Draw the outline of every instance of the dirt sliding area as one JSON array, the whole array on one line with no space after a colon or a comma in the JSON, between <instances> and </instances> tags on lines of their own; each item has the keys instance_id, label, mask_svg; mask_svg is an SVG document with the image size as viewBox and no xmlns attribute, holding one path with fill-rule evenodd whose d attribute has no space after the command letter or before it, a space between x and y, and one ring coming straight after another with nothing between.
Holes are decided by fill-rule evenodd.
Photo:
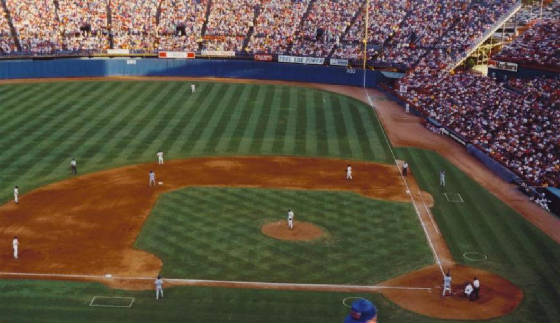
<instances>
[{"instance_id":1,"label":"dirt sliding area","mask_svg":"<svg viewBox=\"0 0 560 323\"><path fill-rule=\"evenodd\" d=\"M347 161L326 159L275 157L236 157L230 158L203 158L169 161L163 167L152 164L136 165L77 177L43 187L22 196L20 204L8 203L0 207L0 241L9 241L15 235L24 236L18 261L11 260L11 255L5 252L0 255L0 269L2 277L54 279L96 280L116 288L152 289L152 278L161 270L162 262L155 255L133 248L137 235L160 194L187 186L216 186L353 191L367 197L392 201L411 202L396 166L352 161L355 180L349 184L343 176ZM455 283L461 283L477 275L484 283L479 302L470 302L462 296L441 297L441 268L436 265L372 286L321 285L248 283L220 281L175 281L170 284L297 290L380 292L400 306L431 317L480 320L501 316L513 310L522 299L522 292L509 282L493 274L475 269L454 265L444 240L428 229L434 246L446 267L452 270ZM310 241L326 233L311 223L295 222L295 229L290 233L284 220L266 225L262 229L264 233L279 239ZM407 180L413 199L431 202L431 195L419 190L412 175ZM148 171L153 168L162 184L148 188ZM429 213L419 215L427 222L435 229L436 225ZM422 287L418 289L386 288L391 286ZM148 277L131 281L125 277ZM103 278L106 273L111 273L113 278ZM460 286L454 286L458 295Z\"/></svg>"}]
</instances>

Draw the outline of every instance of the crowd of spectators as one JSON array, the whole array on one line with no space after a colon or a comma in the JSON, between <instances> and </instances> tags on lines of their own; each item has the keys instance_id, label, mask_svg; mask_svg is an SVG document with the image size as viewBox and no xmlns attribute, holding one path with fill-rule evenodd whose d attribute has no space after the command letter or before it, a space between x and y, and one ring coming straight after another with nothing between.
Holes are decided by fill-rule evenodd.
<instances>
[{"instance_id":1,"label":"crowd of spectators","mask_svg":"<svg viewBox=\"0 0 560 323\"><path fill-rule=\"evenodd\" d=\"M401 80L402 84L407 85L407 91L404 95L405 100L430 117L464 137L528 181L533 185L546 186L560 186L560 123L559 78L551 79L511 80L506 85L491 78L471 73L446 74L436 79L426 76L420 76Z\"/></svg>"},{"instance_id":2,"label":"crowd of spectators","mask_svg":"<svg viewBox=\"0 0 560 323\"><path fill-rule=\"evenodd\" d=\"M250 40L247 51L253 53L286 54L292 42L304 14L308 8L310 0L262 0L262 8L254 26L254 32Z\"/></svg>"},{"instance_id":3,"label":"crowd of spectators","mask_svg":"<svg viewBox=\"0 0 560 323\"><path fill-rule=\"evenodd\" d=\"M61 28L56 13L55 5L53 1L45 0L5 0L6 5L11 14L11 18L23 51L34 53L50 53L62 49L61 34Z\"/></svg>"},{"instance_id":4,"label":"crowd of spectators","mask_svg":"<svg viewBox=\"0 0 560 323\"><path fill-rule=\"evenodd\" d=\"M501 52L493 57L499 60L512 61L520 63L542 65L556 68L560 68L560 19L554 20L547 19L538 22L510 44L504 47Z\"/></svg>"},{"instance_id":5,"label":"crowd of spectators","mask_svg":"<svg viewBox=\"0 0 560 323\"><path fill-rule=\"evenodd\" d=\"M6 15L4 9L0 4L0 53L9 53L16 50L15 46Z\"/></svg>"},{"instance_id":6,"label":"crowd of spectators","mask_svg":"<svg viewBox=\"0 0 560 323\"><path fill-rule=\"evenodd\" d=\"M533 21L537 19L553 19L557 20L560 19L560 0L543 0L542 13L541 10L540 1L533 1L532 3L525 6L518 12L516 16L516 20L519 25L526 25Z\"/></svg>"},{"instance_id":7,"label":"crowd of spectators","mask_svg":"<svg viewBox=\"0 0 560 323\"><path fill-rule=\"evenodd\" d=\"M109 31L107 25L107 4L106 0L101 1L81 0L58 0L58 18L62 28L63 48L71 51L86 50L103 50L109 47L108 35Z\"/></svg>"},{"instance_id":8,"label":"crowd of spectators","mask_svg":"<svg viewBox=\"0 0 560 323\"><path fill-rule=\"evenodd\" d=\"M340 46L340 42L347 29L349 29L354 18L366 2L362 0L348 0L344 1L336 0L323 0L313 2L306 18L303 22L301 28L296 35L292 46L291 53L297 55L303 55L324 57L330 54L331 50L336 46Z\"/></svg>"},{"instance_id":9,"label":"crowd of spectators","mask_svg":"<svg viewBox=\"0 0 560 323\"><path fill-rule=\"evenodd\" d=\"M162 0L160 6L160 18L158 26L158 48L167 50L196 51L198 48L198 44L201 40L201 35L202 27L205 21L208 4L208 0Z\"/></svg>"},{"instance_id":10,"label":"crowd of spectators","mask_svg":"<svg viewBox=\"0 0 560 323\"><path fill-rule=\"evenodd\" d=\"M119 48L135 50L146 50L150 51L154 49L156 36L156 14L159 4L159 0L145 0L141 1L119 0L110 0L111 14L111 30L114 44L114 48Z\"/></svg>"}]
</instances>

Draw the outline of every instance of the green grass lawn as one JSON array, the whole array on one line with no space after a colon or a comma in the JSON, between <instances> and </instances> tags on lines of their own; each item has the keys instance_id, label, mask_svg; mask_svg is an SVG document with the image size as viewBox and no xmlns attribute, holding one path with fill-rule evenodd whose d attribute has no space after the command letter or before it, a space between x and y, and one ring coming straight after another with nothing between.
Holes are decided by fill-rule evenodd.
<instances>
[{"instance_id":1,"label":"green grass lawn","mask_svg":"<svg viewBox=\"0 0 560 323\"><path fill-rule=\"evenodd\" d=\"M556 322L560 316L560 249L556 243L514 211L491 194L438 154L421 149L399 148L397 152L399 158L408 161L411 169L422 188L432 193L435 199L435 206L432 211L456 262L485 269L496 273L510 280L523 289L525 298L520 307L512 314L496 321ZM488 256L488 261L470 261L462 255L466 252L478 252ZM445 192L460 193L465 203L449 203L443 194ZM447 185L444 191L439 186L439 169L446 169Z\"/></svg>"},{"instance_id":2,"label":"green grass lawn","mask_svg":"<svg viewBox=\"0 0 560 323\"><path fill-rule=\"evenodd\" d=\"M10 188L18 184L22 193L44 184L65 178L70 174L69 164L72 157L77 158L80 173L155 160L155 153L160 150L166 152L166 158L180 158L215 155L281 155L324 156L384 162L391 162L389 150L374 114L366 105L354 99L336 94L312 89L274 85L255 85L199 82L196 94L191 94L188 82L134 81L90 81L0 85L0 179L5 188L0 191L0 201L7 201L11 196Z\"/></svg>"},{"instance_id":3,"label":"green grass lawn","mask_svg":"<svg viewBox=\"0 0 560 323\"><path fill-rule=\"evenodd\" d=\"M373 284L433 263L432 255L411 204L381 201L365 198L353 193L340 192L221 188L189 188L168 193L161 196L138 237L136 247L152 252L163 260L163 276L170 278L180 278L280 282L354 284ZM325 238L311 242L292 242L276 240L261 233L260 228L263 223L285 220L288 208L292 208L296 215L296 221L310 222L324 229L329 235Z\"/></svg>"}]
</instances>

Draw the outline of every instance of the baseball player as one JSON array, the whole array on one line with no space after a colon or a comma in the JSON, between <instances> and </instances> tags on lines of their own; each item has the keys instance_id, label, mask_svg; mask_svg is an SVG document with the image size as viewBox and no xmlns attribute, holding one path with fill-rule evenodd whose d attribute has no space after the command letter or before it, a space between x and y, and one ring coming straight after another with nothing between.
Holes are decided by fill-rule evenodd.
<instances>
[{"instance_id":1,"label":"baseball player","mask_svg":"<svg viewBox=\"0 0 560 323\"><path fill-rule=\"evenodd\" d=\"M348 164L346 170L346 179L347 181L351 181L352 179L352 169L350 164Z\"/></svg>"},{"instance_id":2,"label":"baseball player","mask_svg":"<svg viewBox=\"0 0 560 323\"><path fill-rule=\"evenodd\" d=\"M473 287L471 283L469 282L468 282L465 287L464 292L465 296L471 301L473 300L472 296L473 291Z\"/></svg>"},{"instance_id":3,"label":"baseball player","mask_svg":"<svg viewBox=\"0 0 560 323\"><path fill-rule=\"evenodd\" d=\"M14 188L14 200L17 205L19 202L19 187L16 185Z\"/></svg>"},{"instance_id":4,"label":"baseball player","mask_svg":"<svg viewBox=\"0 0 560 323\"><path fill-rule=\"evenodd\" d=\"M195 93L196 91L196 86L193 82L191 85L191 93Z\"/></svg>"},{"instance_id":5,"label":"baseball player","mask_svg":"<svg viewBox=\"0 0 560 323\"><path fill-rule=\"evenodd\" d=\"M156 289L156 301L157 299L158 301L160 294L162 299L164 297L163 292L163 281L161 277L161 275L158 275L156 280L154 282Z\"/></svg>"},{"instance_id":6,"label":"baseball player","mask_svg":"<svg viewBox=\"0 0 560 323\"><path fill-rule=\"evenodd\" d=\"M293 230L294 224L294 212L290 209L289 208L288 215L288 226L290 230Z\"/></svg>"},{"instance_id":7,"label":"baseball player","mask_svg":"<svg viewBox=\"0 0 560 323\"><path fill-rule=\"evenodd\" d=\"M149 175L149 186L155 186L156 184L155 178L155 174L153 170L150 170Z\"/></svg>"},{"instance_id":8,"label":"baseball player","mask_svg":"<svg viewBox=\"0 0 560 323\"><path fill-rule=\"evenodd\" d=\"M403 167L402 171L402 175L405 177L407 176L408 170L408 163L405 161L403 164L402 169Z\"/></svg>"},{"instance_id":9,"label":"baseball player","mask_svg":"<svg viewBox=\"0 0 560 323\"><path fill-rule=\"evenodd\" d=\"M14 259L18 259L18 253L19 241L17 236L14 236L12 243L13 247L13 255Z\"/></svg>"},{"instance_id":10,"label":"baseball player","mask_svg":"<svg viewBox=\"0 0 560 323\"><path fill-rule=\"evenodd\" d=\"M445 187L445 170L440 170L440 185L441 187Z\"/></svg>"},{"instance_id":11,"label":"baseball player","mask_svg":"<svg viewBox=\"0 0 560 323\"><path fill-rule=\"evenodd\" d=\"M159 165L163 165L164 164L164 160L163 157L164 153L161 151L156 154L158 159L158 163Z\"/></svg>"},{"instance_id":12,"label":"baseball player","mask_svg":"<svg viewBox=\"0 0 560 323\"><path fill-rule=\"evenodd\" d=\"M72 158L70 165L71 167L71 171L73 175L76 175L77 173L77 162L75 158Z\"/></svg>"},{"instance_id":13,"label":"baseball player","mask_svg":"<svg viewBox=\"0 0 560 323\"><path fill-rule=\"evenodd\" d=\"M473 297L475 300L479 298L480 282L476 276L475 275L473 282L473 286L474 288L473 293Z\"/></svg>"},{"instance_id":14,"label":"baseball player","mask_svg":"<svg viewBox=\"0 0 560 323\"><path fill-rule=\"evenodd\" d=\"M449 269L446 274L444 276L444 283L442 296L444 296L446 295L446 291L449 291L449 294L452 295L452 291L451 286L452 278L450 274L450 273Z\"/></svg>"}]
</instances>

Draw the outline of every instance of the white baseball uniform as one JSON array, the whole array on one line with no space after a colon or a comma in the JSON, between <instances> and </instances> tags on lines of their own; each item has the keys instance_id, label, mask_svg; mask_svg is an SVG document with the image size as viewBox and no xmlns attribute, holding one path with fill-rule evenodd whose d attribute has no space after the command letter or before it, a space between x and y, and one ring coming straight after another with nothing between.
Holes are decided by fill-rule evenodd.
<instances>
[{"instance_id":1,"label":"white baseball uniform","mask_svg":"<svg viewBox=\"0 0 560 323\"><path fill-rule=\"evenodd\" d=\"M288 225L290 230L294 229L293 228L294 212L290 210L288 213Z\"/></svg>"},{"instance_id":2,"label":"white baseball uniform","mask_svg":"<svg viewBox=\"0 0 560 323\"><path fill-rule=\"evenodd\" d=\"M347 166L346 176L346 180L352 180L352 170L351 166Z\"/></svg>"},{"instance_id":3,"label":"white baseball uniform","mask_svg":"<svg viewBox=\"0 0 560 323\"><path fill-rule=\"evenodd\" d=\"M195 93L196 91L196 85L195 84L191 84L191 93Z\"/></svg>"},{"instance_id":4,"label":"white baseball uniform","mask_svg":"<svg viewBox=\"0 0 560 323\"><path fill-rule=\"evenodd\" d=\"M14 199L15 203L19 203L19 190L16 186L14 189Z\"/></svg>"},{"instance_id":5,"label":"white baseball uniform","mask_svg":"<svg viewBox=\"0 0 560 323\"><path fill-rule=\"evenodd\" d=\"M156 154L158 158L158 164L162 165L163 163L164 165L163 152L159 151L161 152L159 152Z\"/></svg>"},{"instance_id":6,"label":"white baseball uniform","mask_svg":"<svg viewBox=\"0 0 560 323\"><path fill-rule=\"evenodd\" d=\"M153 171L149 173L149 186L151 186L156 185L155 180L155 174Z\"/></svg>"},{"instance_id":7,"label":"white baseball uniform","mask_svg":"<svg viewBox=\"0 0 560 323\"><path fill-rule=\"evenodd\" d=\"M12 243L13 245L13 255L14 259L18 259L18 252L19 242L17 238L14 238Z\"/></svg>"},{"instance_id":8,"label":"white baseball uniform","mask_svg":"<svg viewBox=\"0 0 560 323\"><path fill-rule=\"evenodd\" d=\"M154 283L155 283L156 289L156 300L159 299L160 294L163 299L163 281L161 278L157 278Z\"/></svg>"}]
</instances>

